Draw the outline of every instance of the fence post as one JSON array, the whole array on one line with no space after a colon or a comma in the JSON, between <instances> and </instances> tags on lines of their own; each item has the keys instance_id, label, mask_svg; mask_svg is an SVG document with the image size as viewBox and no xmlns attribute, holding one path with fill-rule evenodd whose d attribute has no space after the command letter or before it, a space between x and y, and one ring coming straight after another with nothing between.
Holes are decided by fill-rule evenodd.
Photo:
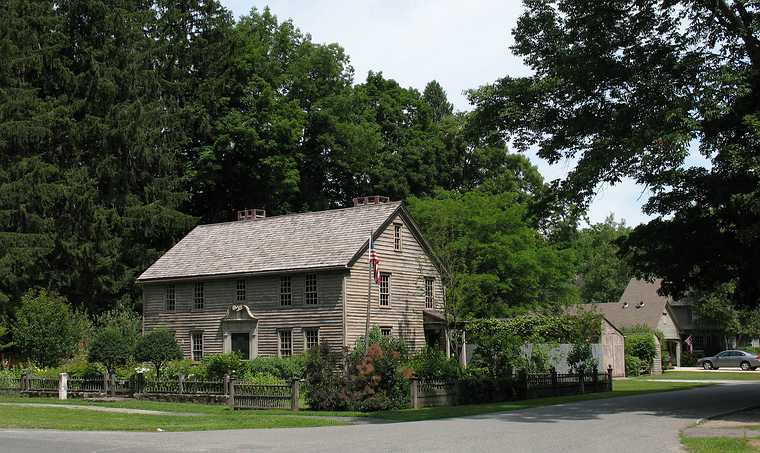
<instances>
[{"instance_id":1,"label":"fence post","mask_svg":"<svg viewBox=\"0 0 760 453\"><path fill-rule=\"evenodd\" d=\"M557 373L556 369L552 367L550 371L551 375L551 381L553 394L554 396L558 396L559 391L558 390L558 380Z\"/></svg>"},{"instance_id":2,"label":"fence post","mask_svg":"<svg viewBox=\"0 0 760 453\"><path fill-rule=\"evenodd\" d=\"M181 372L178 376L179 384L179 394L183 394L184 393L184 389L185 375L182 373Z\"/></svg>"},{"instance_id":3,"label":"fence post","mask_svg":"<svg viewBox=\"0 0 760 453\"><path fill-rule=\"evenodd\" d=\"M22 373L21 382L20 380L21 389L19 389L23 392L27 390L28 388L28 371L27 373L26 371Z\"/></svg>"},{"instance_id":4,"label":"fence post","mask_svg":"<svg viewBox=\"0 0 760 453\"><path fill-rule=\"evenodd\" d=\"M225 373L223 378L224 386L224 393L225 395L229 395L230 389L229 391L230 381L230 375L227 373Z\"/></svg>"},{"instance_id":5,"label":"fence post","mask_svg":"<svg viewBox=\"0 0 760 453\"><path fill-rule=\"evenodd\" d=\"M116 377L115 373L110 373L110 383L111 381L110 389L110 393L112 397L116 397L116 385L117 387L116 381Z\"/></svg>"},{"instance_id":6,"label":"fence post","mask_svg":"<svg viewBox=\"0 0 760 453\"><path fill-rule=\"evenodd\" d=\"M67 400L68 380L68 373L59 373L59 385L58 390L59 400Z\"/></svg>"},{"instance_id":7,"label":"fence post","mask_svg":"<svg viewBox=\"0 0 760 453\"><path fill-rule=\"evenodd\" d=\"M133 391L133 393L142 394L144 390L145 381L144 374L143 372L138 372L136 375L135 381L135 385Z\"/></svg>"},{"instance_id":8,"label":"fence post","mask_svg":"<svg viewBox=\"0 0 760 453\"><path fill-rule=\"evenodd\" d=\"M584 395L585 391L585 369L581 366L578 370L579 388L579 393Z\"/></svg>"},{"instance_id":9,"label":"fence post","mask_svg":"<svg viewBox=\"0 0 760 453\"><path fill-rule=\"evenodd\" d=\"M410 377L410 407L413 409L419 409L419 389L418 385L419 381L417 377Z\"/></svg>"},{"instance_id":10,"label":"fence post","mask_svg":"<svg viewBox=\"0 0 760 453\"><path fill-rule=\"evenodd\" d=\"M612 375L613 369L610 363L607 370L608 387L608 391L612 392L613 388L613 377Z\"/></svg>"},{"instance_id":11,"label":"fence post","mask_svg":"<svg viewBox=\"0 0 760 453\"><path fill-rule=\"evenodd\" d=\"M103 374L103 392L105 396L108 396L109 386L109 376L108 372L107 372Z\"/></svg>"},{"instance_id":12,"label":"fence post","mask_svg":"<svg viewBox=\"0 0 760 453\"><path fill-rule=\"evenodd\" d=\"M593 388L593 392L597 392L599 391L598 380L598 370L594 367L592 371L593 372L592 379Z\"/></svg>"},{"instance_id":13,"label":"fence post","mask_svg":"<svg viewBox=\"0 0 760 453\"><path fill-rule=\"evenodd\" d=\"M521 393L520 397L523 399L528 399L529 397L530 388L529 383L527 369L522 369L518 371L518 385Z\"/></svg>"},{"instance_id":14,"label":"fence post","mask_svg":"<svg viewBox=\"0 0 760 453\"><path fill-rule=\"evenodd\" d=\"M228 403L230 407L230 408L234 409L235 407L234 396L235 398L235 392L234 390L236 381L234 379L229 381L229 388Z\"/></svg>"},{"instance_id":15,"label":"fence post","mask_svg":"<svg viewBox=\"0 0 760 453\"><path fill-rule=\"evenodd\" d=\"M291 408L294 412L299 410L300 386L300 379L293 379L292 383L291 400Z\"/></svg>"}]
</instances>

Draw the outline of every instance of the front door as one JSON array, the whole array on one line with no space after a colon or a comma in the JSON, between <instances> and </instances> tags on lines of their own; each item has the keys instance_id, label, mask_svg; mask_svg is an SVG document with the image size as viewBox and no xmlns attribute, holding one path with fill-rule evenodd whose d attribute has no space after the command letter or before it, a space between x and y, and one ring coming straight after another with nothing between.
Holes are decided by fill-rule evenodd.
<instances>
[{"instance_id":1,"label":"front door","mask_svg":"<svg viewBox=\"0 0 760 453\"><path fill-rule=\"evenodd\" d=\"M231 333L231 351L234 353L238 353L242 358L246 360L250 359L250 333Z\"/></svg>"}]
</instances>

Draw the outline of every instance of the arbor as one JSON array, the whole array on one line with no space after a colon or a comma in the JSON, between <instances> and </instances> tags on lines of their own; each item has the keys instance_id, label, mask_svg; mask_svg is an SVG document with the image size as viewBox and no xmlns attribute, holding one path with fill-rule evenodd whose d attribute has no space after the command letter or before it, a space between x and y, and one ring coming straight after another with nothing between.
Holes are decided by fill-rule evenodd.
<instances>
[{"instance_id":1,"label":"arbor","mask_svg":"<svg viewBox=\"0 0 760 453\"><path fill-rule=\"evenodd\" d=\"M578 162L565 181L554 183L556 196L582 205L588 202L600 183L614 184L628 176L653 191L643 210L659 217L635 229L625 242L624 251L630 253L638 274L663 276L663 289L679 298L690 288L712 288L737 278L736 299L745 305L760 303L760 233L758 146L760 95L760 11L756 3L741 1L626 1L526 0L526 10L513 32L515 43L512 48L534 72L528 77L506 77L470 93L470 100L477 106L472 126L483 131L493 131L513 139L518 148L537 147L539 156L553 163L567 157ZM687 155L694 149L710 162L706 166L694 165Z\"/></svg>"},{"instance_id":2,"label":"arbor","mask_svg":"<svg viewBox=\"0 0 760 453\"><path fill-rule=\"evenodd\" d=\"M173 333L164 329L155 329L139 338L135 347L135 357L137 361L149 362L154 365L156 373L156 378L160 379L160 372L167 362L174 360L178 360L183 357L182 350L177 342Z\"/></svg>"},{"instance_id":3,"label":"arbor","mask_svg":"<svg viewBox=\"0 0 760 453\"><path fill-rule=\"evenodd\" d=\"M56 366L63 360L72 356L78 349L81 341L85 338L88 327L87 319L83 314L72 311L64 298L54 293L49 293L43 289L38 291L30 291L22 297L21 305L16 314L16 322L13 328L13 335L17 348L23 357L30 359L39 366Z\"/></svg>"}]
</instances>

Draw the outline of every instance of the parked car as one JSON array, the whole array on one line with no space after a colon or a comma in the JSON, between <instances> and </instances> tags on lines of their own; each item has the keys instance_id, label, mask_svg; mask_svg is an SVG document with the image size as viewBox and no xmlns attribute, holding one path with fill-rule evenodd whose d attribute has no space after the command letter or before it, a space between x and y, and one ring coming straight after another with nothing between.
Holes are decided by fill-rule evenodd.
<instances>
[{"instance_id":1,"label":"parked car","mask_svg":"<svg viewBox=\"0 0 760 453\"><path fill-rule=\"evenodd\" d=\"M721 367L738 367L745 371L750 370L756 370L760 365L760 355L755 354L739 350L727 350L719 353L714 356L701 358L697 360L697 366L702 366L705 370L718 369Z\"/></svg>"}]
</instances>

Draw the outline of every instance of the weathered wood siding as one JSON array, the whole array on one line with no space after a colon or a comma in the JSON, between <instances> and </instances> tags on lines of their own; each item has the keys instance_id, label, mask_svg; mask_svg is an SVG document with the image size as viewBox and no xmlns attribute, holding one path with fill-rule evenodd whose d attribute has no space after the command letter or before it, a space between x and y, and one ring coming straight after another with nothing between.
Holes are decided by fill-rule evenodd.
<instances>
[{"instance_id":1,"label":"weathered wood siding","mask_svg":"<svg viewBox=\"0 0 760 453\"><path fill-rule=\"evenodd\" d=\"M418 350L425 346L425 339L423 325L423 311L425 307L425 277L433 277L436 309L443 310L443 293L440 276L422 247L411 232L401 216L397 215L375 240L375 248L379 255L381 272L391 272L390 287L390 307L379 307L379 287L373 280L371 294L371 326L392 327L392 335L403 337L414 350ZM346 282L346 344L351 348L364 333L365 328L369 273L368 252L365 252L350 269L350 273ZM401 224L402 250L398 252L394 250L394 224Z\"/></svg>"},{"instance_id":2,"label":"weathered wood siding","mask_svg":"<svg viewBox=\"0 0 760 453\"><path fill-rule=\"evenodd\" d=\"M337 348L342 347L343 333L343 279L345 272L317 273L318 305L304 305L305 274L291 274L292 306L280 306L280 275L246 278L246 304L258 320L257 331L257 345L258 355L278 355L278 329L288 329L292 330L293 354L304 352L304 328L319 327L320 341L325 341ZM216 279L204 281L204 309L194 310L194 281L174 282L176 305L175 311L167 312L164 306L164 291L167 284L149 283L143 286L144 308L144 328L146 332L157 327L163 327L173 331L188 359L191 355L190 332L203 331L204 355L223 353L223 334L221 321L231 304L236 304L236 279Z\"/></svg>"}]
</instances>

